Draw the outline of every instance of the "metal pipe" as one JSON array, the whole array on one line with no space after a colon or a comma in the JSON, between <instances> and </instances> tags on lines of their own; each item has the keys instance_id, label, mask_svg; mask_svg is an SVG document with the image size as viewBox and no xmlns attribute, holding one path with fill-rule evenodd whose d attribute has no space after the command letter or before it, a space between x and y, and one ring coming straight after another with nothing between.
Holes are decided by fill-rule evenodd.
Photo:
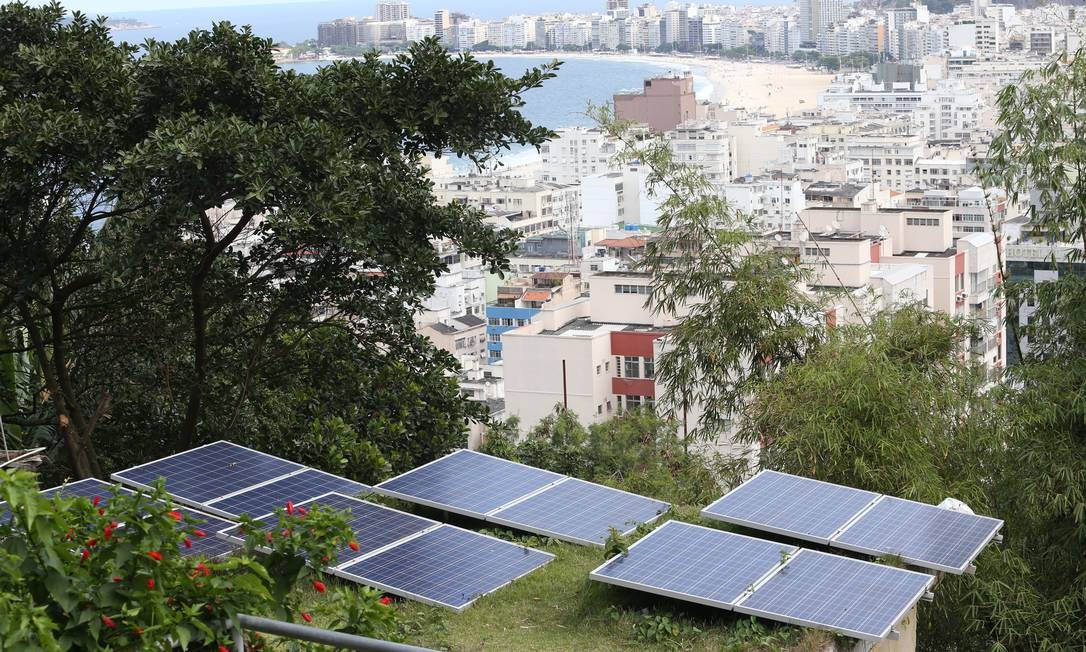
<instances>
[{"instance_id":1,"label":"metal pipe","mask_svg":"<svg viewBox=\"0 0 1086 652\"><path fill-rule=\"evenodd\" d=\"M318 628L244 614L237 614L238 624L245 629L300 640L308 641L343 649L371 652L434 652L429 649L398 643L326 630Z\"/></svg>"}]
</instances>

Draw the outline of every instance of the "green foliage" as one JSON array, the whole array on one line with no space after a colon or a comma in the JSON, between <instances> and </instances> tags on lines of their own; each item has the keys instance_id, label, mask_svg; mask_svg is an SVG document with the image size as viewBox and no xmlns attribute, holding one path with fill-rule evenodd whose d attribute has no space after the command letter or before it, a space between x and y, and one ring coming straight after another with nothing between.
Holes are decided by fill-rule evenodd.
<instances>
[{"instance_id":1,"label":"green foliage","mask_svg":"<svg viewBox=\"0 0 1086 652\"><path fill-rule=\"evenodd\" d=\"M447 267L431 243L448 239L497 270L504 266L516 235L487 227L480 212L458 204L437 207L424 158L454 154L482 163L512 144L537 146L551 134L522 118L523 94L552 76L553 64L508 79L491 63L449 54L433 39L389 60L368 55L326 66L311 76L282 70L275 64L271 42L222 22L172 42L150 41L139 49L114 43L105 24L49 6L8 3L0 9L0 206L0 322L26 333L27 343L6 345L0 356L30 350L35 373L28 396L45 397L43 404L4 409L8 423L55 423L51 444L64 449L63 462L81 478L222 437L260 447L301 450L310 463L348 469L361 480L375 480L385 469L402 470L463 444L469 421L486 415L462 399L450 374L457 362L417 335L411 318ZM319 436L330 448L320 450L298 434ZM97 439L110 440L100 461Z\"/></svg>"},{"instance_id":2,"label":"green foliage","mask_svg":"<svg viewBox=\"0 0 1086 652\"><path fill-rule=\"evenodd\" d=\"M1086 51L1080 50L1070 57L1070 64L1056 58L1041 69L1026 71L1018 83L1006 85L997 98L999 130L990 147L987 165L982 171L985 184L1005 188L1012 200L1029 199L1030 226L1051 241L1079 244L1079 248L1086 247L1086 212L1081 201L1086 193L1086 116L1081 107L1086 98ZM1084 251L1074 250L1074 259L1081 260Z\"/></svg>"},{"instance_id":3,"label":"green foliage","mask_svg":"<svg viewBox=\"0 0 1086 652\"><path fill-rule=\"evenodd\" d=\"M263 532L249 540L250 552L258 541L270 552L265 556L236 555L216 561L180 555L181 547L210 534L200 529L202 524L175 510L161 484L148 494L115 493L95 498L47 498L40 493L32 473L0 471L0 499L6 502L12 518L0 527L0 601L5 613L0 626L0 648L34 650L102 649L201 649L231 640L224 623L238 613L270 613L289 620L297 615L291 593L300 582L321 578L323 564L306 565L298 553L334 563L335 553L351 534L343 515L316 509L308 514L281 514L274 528L288 536L275 535L267 542ZM369 619L357 626L385 627L392 611L372 611L377 598L364 594L357 598L344 597L337 607Z\"/></svg>"},{"instance_id":4,"label":"green foliage","mask_svg":"<svg viewBox=\"0 0 1086 652\"><path fill-rule=\"evenodd\" d=\"M607 421L583 428L574 414L556 405L554 413L543 419L520 444L516 443L516 426L505 425L492 429L482 450L505 458L668 501L674 504L705 504L719 497L722 492L719 479L730 475L729 461L714 454L691 450L677 434L677 424L648 410L630 410Z\"/></svg>"},{"instance_id":5,"label":"green foliage","mask_svg":"<svg viewBox=\"0 0 1086 652\"><path fill-rule=\"evenodd\" d=\"M748 652L752 650L778 650L783 649L795 643L798 638L798 631L792 628L776 627L767 624L753 617L736 621L731 629L723 647L726 652Z\"/></svg>"},{"instance_id":6,"label":"green foliage","mask_svg":"<svg viewBox=\"0 0 1086 652\"><path fill-rule=\"evenodd\" d=\"M968 324L917 305L910 305L874 316L869 326L849 325L829 332L827 341L804 362L788 368L764 386L752 404L740 440L752 444L763 443L762 462L766 467L925 502L938 502L951 494L982 510L988 505L979 462L990 453L990 438L978 419L967 418L992 408L983 391L985 376L959 360L958 350L974 329Z\"/></svg>"},{"instance_id":7,"label":"green foliage","mask_svg":"<svg viewBox=\"0 0 1086 652\"><path fill-rule=\"evenodd\" d=\"M661 199L658 237L649 243L638 268L653 274L645 306L661 319L680 318L665 339L663 351L656 361L656 385L664 391L656 403L665 415L679 419L693 411L700 412L699 427L690 436L710 441L729 432L733 419L759 385L793 361L799 360L820 337L821 311L797 289L805 274L796 265L784 260L757 237L750 217L738 213L720 196L699 167L675 161L669 143L663 138L636 140L627 125L615 121L608 107L590 108L590 113L607 133L622 140L626 147L617 159L623 163L638 161L649 170L646 182L650 193Z\"/></svg>"},{"instance_id":8,"label":"green foliage","mask_svg":"<svg viewBox=\"0 0 1086 652\"><path fill-rule=\"evenodd\" d=\"M610 527L607 539L604 544L604 550L603 557L605 560L620 555L628 554L629 544L624 536L615 527Z\"/></svg>"}]
</instances>

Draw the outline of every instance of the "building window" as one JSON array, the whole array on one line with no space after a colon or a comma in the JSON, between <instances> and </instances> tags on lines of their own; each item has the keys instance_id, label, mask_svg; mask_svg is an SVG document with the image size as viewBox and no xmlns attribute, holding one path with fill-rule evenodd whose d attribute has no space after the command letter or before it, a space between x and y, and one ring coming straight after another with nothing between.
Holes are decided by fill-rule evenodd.
<instances>
[{"instance_id":1,"label":"building window","mask_svg":"<svg viewBox=\"0 0 1086 652\"><path fill-rule=\"evenodd\" d=\"M500 343L501 341L501 335L499 334L489 334L488 339L491 342Z\"/></svg>"},{"instance_id":2,"label":"building window","mask_svg":"<svg viewBox=\"0 0 1086 652\"><path fill-rule=\"evenodd\" d=\"M655 376L654 371L654 358L644 358L643 365L643 372L644 378L649 379L654 379Z\"/></svg>"},{"instance_id":3,"label":"building window","mask_svg":"<svg viewBox=\"0 0 1086 652\"><path fill-rule=\"evenodd\" d=\"M622 284L615 284L615 294L637 294L646 295L650 293L650 286Z\"/></svg>"},{"instance_id":4,"label":"building window","mask_svg":"<svg viewBox=\"0 0 1086 652\"><path fill-rule=\"evenodd\" d=\"M501 325L504 326L513 326L515 321L511 318L502 318L501 321Z\"/></svg>"},{"instance_id":5,"label":"building window","mask_svg":"<svg viewBox=\"0 0 1086 652\"><path fill-rule=\"evenodd\" d=\"M642 397L635 395L625 395L625 401L626 409L628 410L640 408L642 404Z\"/></svg>"},{"instance_id":6,"label":"building window","mask_svg":"<svg viewBox=\"0 0 1086 652\"><path fill-rule=\"evenodd\" d=\"M940 226L940 218L929 218L907 217L906 222L908 226Z\"/></svg>"},{"instance_id":7,"label":"building window","mask_svg":"<svg viewBox=\"0 0 1086 652\"><path fill-rule=\"evenodd\" d=\"M818 257L829 257L831 251L827 248L815 247L805 247L805 253L807 256Z\"/></svg>"},{"instance_id":8,"label":"building window","mask_svg":"<svg viewBox=\"0 0 1086 652\"><path fill-rule=\"evenodd\" d=\"M597 415L602 414L603 410L603 406L604 405L600 404L597 407Z\"/></svg>"},{"instance_id":9,"label":"building window","mask_svg":"<svg viewBox=\"0 0 1086 652\"><path fill-rule=\"evenodd\" d=\"M610 400L606 400L606 411L609 415L612 411L612 404Z\"/></svg>"},{"instance_id":10,"label":"building window","mask_svg":"<svg viewBox=\"0 0 1086 652\"><path fill-rule=\"evenodd\" d=\"M597 376L601 374L601 365L596 365L596 374Z\"/></svg>"},{"instance_id":11,"label":"building window","mask_svg":"<svg viewBox=\"0 0 1086 652\"><path fill-rule=\"evenodd\" d=\"M496 318L490 318L487 323L491 326L499 326L500 324L500 319Z\"/></svg>"},{"instance_id":12,"label":"building window","mask_svg":"<svg viewBox=\"0 0 1086 652\"><path fill-rule=\"evenodd\" d=\"M624 371L623 375L628 378L640 378L640 358L635 356L626 356L624 362Z\"/></svg>"},{"instance_id":13,"label":"building window","mask_svg":"<svg viewBox=\"0 0 1086 652\"><path fill-rule=\"evenodd\" d=\"M604 364L604 368L605 372L609 372L609 361L605 361Z\"/></svg>"}]
</instances>

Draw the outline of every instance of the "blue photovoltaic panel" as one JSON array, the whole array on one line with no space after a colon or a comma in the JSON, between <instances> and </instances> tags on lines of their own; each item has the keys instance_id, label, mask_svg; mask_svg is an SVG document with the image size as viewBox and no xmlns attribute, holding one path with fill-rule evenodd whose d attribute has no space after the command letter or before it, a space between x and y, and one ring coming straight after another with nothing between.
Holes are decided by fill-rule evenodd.
<instances>
[{"instance_id":1,"label":"blue photovoltaic panel","mask_svg":"<svg viewBox=\"0 0 1086 652\"><path fill-rule=\"evenodd\" d=\"M179 546L180 553L185 556L201 556L211 559L230 553L238 548L238 544L216 536L218 533L235 526L232 522L186 508L175 509L183 515L182 521L178 523L178 527L190 526L207 533L204 537L193 536L189 537L193 547Z\"/></svg>"},{"instance_id":2,"label":"blue photovoltaic panel","mask_svg":"<svg viewBox=\"0 0 1086 652\"><path fill-rule=\"evenodd\" d=\"M138 487L149 487L160 477L165 478L167 490L177 499L187 503L201 504L237 491L306 468L301 465L225 441L220 441L113 474L113 479Z\"/></svg>"},{"instance_id":3,"label":"blue photovoltaic panel","mask_svg":"<svg viewBox=\"0 0 1086 652\"><path fill-rule=\"evenodd\" d=\"M614 557L589 575L594 580L717 607L730 608L754 583L781 564L782 559L796 551L795 547L676 521L669 521L630 546L627 554Z\"/></svg>"},{"instance_id":4,"label":"blue photovoltaic panel","mask_svg":"<svg viewBox=\"0 0 1086 652\"><path fill-rule=\"evenodd\" d=\"M345 542L343 548L336 552L337 564L342 565L404 538L438 525L435 521L371 503L358 499L333 493L313 499L297 506L310 508L314 505L342 511L351 510L348 523L354 534L354 541L359 544L359 551L354 551ZM273 530L276 526L276 517L271 514L260 517L264 530ZM228 531L228 535L236 539L242 536L235 526Z\"/></svg>"},{"instance_id":5,"label":"blue photovoltaic panel","mask_svg":"<svg viewBox=\"0 0 1086 652\"><path fill-rule=\"evenodd\" d=\"M105 482L94 478L88 478L42 491L50 497L57 495L68 498L79 497L84 497L92 500L96 496L100 497L100 506L104 506L113 495L114 485ZM120 487L121 493L132 494L130 490Z\"/></svg>"},{"instance_id":6,"label":"blue photovoltaic panel","mask_svg":"<svg viewBox=\"0 0 1086 652\"><path fill-rule=\"evenodd\" d=\"M772 471L763 471L704 509L701 514L706 517L821 543L828 543L835 533L879 496L879 494Z\"/></svg>"},{"instance_id":7,"label":"blue photovoltaic panel","mask_svg":"<svg viewBox=\"0 0 1086 652\"><path fill-rule=\"evenodd\" d=\"M461 611L475 600L544 565L553 559L553 555L448 525L441 526L377 554L336 570L337 575L404 597Z\"/></svg>"},{"instance_id":8,"label":"blue photovoltaic panel","mask_svg":"<svg viewBox=\"0 0 1086 652\"><path fill-rule=\"evenodd\" d=\"M890 497L885 497L834 539L832 546L875 555L896 554L910 564L956 573L964 572L983 548L988 544L1002 526L1001 520L957 512L926 504Z\"/></svg>"},{"instance_id":9,"label":"blue photovoltaic panel","mask_svg":"<svg viewBox=\"0 0 1086 652\"><path fill-rule=\"evenodd\" d=\"M509 507L500 510L487 517L489 521L557 538L590 545L602 545L606 540L612 527L624 534L631 532L641 523L651 522L670 507L668 503L573 478L563 481Z\"/></svg>"},{"instance_id":10,"label":"blue photovoltaic panel","mask_svg":"<svg viewBox=\"0 0 1086 652\"><path fill-rule=\"evenodd\" d=\"M935 578L930 575L803 549L737 606L735 611L801 625L832 630L856 638L876 640L885 638L924 594Z\"/></svg>"},{"instance_id":11,"label":"blue photovoltaic panel","mask_svg":"<svg viewBox=\"0 0 1086 652\"><path fill-rule=\"evenodd\" d=\"M472 451L461 450L377 485L373 490L387 495L449 511L480 517L500 507L566 477L559 474L523 465Z\"/></svg>"},{"instance_id":12,"label":"blue photovoltaic panel","mask_svg":"<svg viewBox=\"0 0 1086 652\"><path fill-rule=\"evenodd\" d=\"M298 503L332 492L348 495L355 495L369 491L369 487L365 485L313 469L308 470L277 480L207 504L207 508L237 517L244 513L254 517L273 512L276 508L283 507L287 501Z\"/></svg>"}]
</instances>

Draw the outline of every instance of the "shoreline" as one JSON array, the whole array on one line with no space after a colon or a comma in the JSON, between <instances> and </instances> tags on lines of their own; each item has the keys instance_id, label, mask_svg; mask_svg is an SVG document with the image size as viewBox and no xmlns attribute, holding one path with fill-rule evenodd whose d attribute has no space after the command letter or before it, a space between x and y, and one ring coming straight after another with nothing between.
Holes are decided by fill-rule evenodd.
<instances>
[{"instance_id":1,"label":"shoreline","mask_svg":"<svg viewBox=\"0 0 1086 652\"><path fill-rule=\"evenodd\" d=\"M673 67L678 71L689 70L705 79L711 87L708 100L718 103L778 117L782 117L817 108L817 96L828 87L834 75L808 69L784 62L758 61L735 61L716 58L639 54L583 52L501 52L479 51L471 53L478 58L523 58L560 60L581 59L608 60ZM278 64L319 63L347 60L352 57L323 57L316 59L291 59L277 60Z\"/></svg>"}]
</instances>

